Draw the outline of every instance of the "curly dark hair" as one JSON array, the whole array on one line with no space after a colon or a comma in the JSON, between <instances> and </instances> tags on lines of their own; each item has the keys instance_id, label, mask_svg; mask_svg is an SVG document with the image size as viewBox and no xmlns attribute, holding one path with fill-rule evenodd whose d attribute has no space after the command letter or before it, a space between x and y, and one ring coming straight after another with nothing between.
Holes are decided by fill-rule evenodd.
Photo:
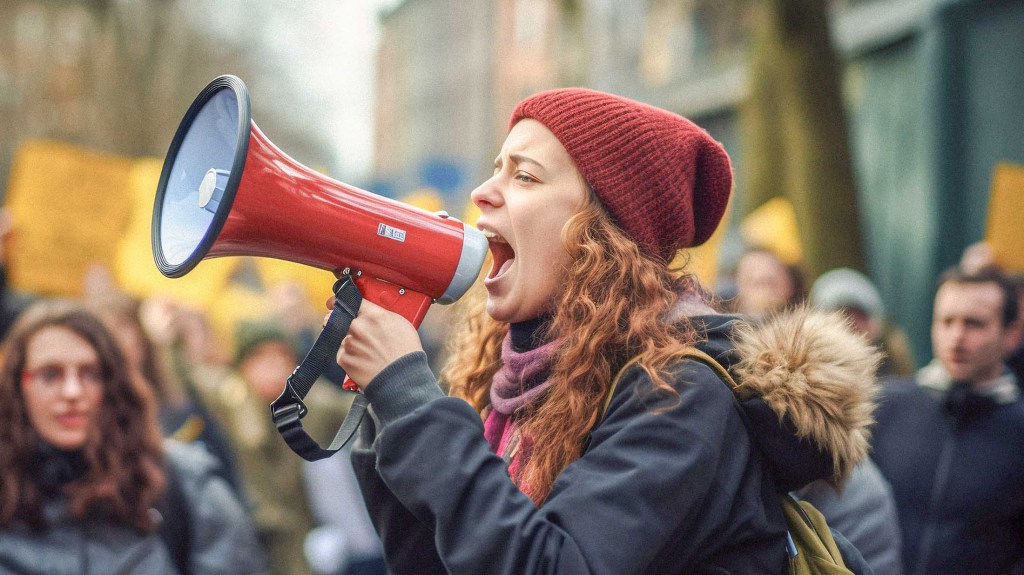
<instances>
[{"instance_id":1,"label":"curly dark hair","mask_svg":"<svg viewBox=\"0 0 1024 575\"><path fill-rule=\"evenodd\" d=\"M0 528L17 520L37 529L45 526L41 510L43 495L31 472L46 446L30 421L20 382L25 367L28 344L37 333L47 327L65 327L85 339L96 351L100 361L104 384L99 416L80 453L86 467L84 475L64 487L71 516L78 518L93 518L129 525L143 532L152 532L156 525L150 510L163 494L166 482L163 466L163 448L152 391L129 372L125 358L115 339L99 318L81 304L65 300L42 300L30 306L15 323L4 344L0 380L0 453Z\"/></svg>"}]
</instances>

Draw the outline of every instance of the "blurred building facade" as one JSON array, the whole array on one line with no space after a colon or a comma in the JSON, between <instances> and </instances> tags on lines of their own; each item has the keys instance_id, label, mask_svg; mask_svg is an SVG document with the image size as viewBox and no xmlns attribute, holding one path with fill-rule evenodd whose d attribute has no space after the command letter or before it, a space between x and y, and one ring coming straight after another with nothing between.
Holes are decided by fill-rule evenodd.
<instances>
[{"instance_id":1,"label":"blurred building facade","mask_svg":"<svg viewBox=\"0 0 1024 575\"><path fill-rule=\"evenodd\" d=\"M561 0L503 0L457 4L452 0L407 0L382 17L375 178L408 188L423 185L423 165L447 161L460 167L459 184L445 191L449 210L459 214L471 188L490 173L491 161L505 133L507 116L518 99L540 89L576 85L610 91L659 105L695 120L725 144L737 171L736 195L743 196L739 109L748 92L745 66L750 4L737 0ZM944 268L955 263L965 245L984 237L993 168L998 162L1024 163L1024 60L1024 0L846 0L831 3L831 38L844 63L843 79L868 267L896 321L907 327L919 358L929 358L928 335L934 277Z\"/></svg>"},{"instance_id":2,"label":"blurred building facade","mask_svg":"<svg viewBox=\"0 0 1024 575\"><path fill-rule=\"evenodd\" d=\"M453 202L464 201L474 184L491 173L491 160L507 131L507 118L515 104L526 95L548 88L576 85L615 92L650 102L720 126L727 140L735 139L728 121L717 122L717 117L733 108L741 96L744 14L741 2L654 0L639 3L610 0L512 0L456 2L452 0L406 0L381 17L382 33L379 54L374 178L402 190L424 185L424 167L438 162L460 166L462 186L444 191Z\"/></svg>"},{"instance_id":3,"label":"blurred building facade","mask_svg":"<svg viewBox=\"0 0 1024 575\"><path fill-rule=\"evenodd\" d=\"M479 150L490 141L490 123L493 91L487 71L493 67L494 56L491 52L493 8L489 0L442 1L402 3L384 18L389 24L382 27L378 63L378 81L376 102L375 179L388 182L385 190L375 190L390 195L425 185L448 191L468 185L468 173L479 161Z\"/></svg>"}]
</instances>

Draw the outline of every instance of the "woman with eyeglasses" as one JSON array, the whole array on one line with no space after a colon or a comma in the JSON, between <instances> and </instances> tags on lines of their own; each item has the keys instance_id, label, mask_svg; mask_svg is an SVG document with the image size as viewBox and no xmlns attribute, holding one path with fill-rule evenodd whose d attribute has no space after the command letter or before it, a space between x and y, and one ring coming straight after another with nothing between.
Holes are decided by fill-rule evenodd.
<instances>
[{"instance_id":1,"label":"woman with eyeglasses","mask_svg":"<svg viewBox=\"0 0 1024 575\"><path fill-rule=\"evenodd\" d=\"M80 304L68 301L42 301L27 309L13 327L4 346L0 380L0 536L0 573L38 574L129 573L166 573L265 572L265 563L244 510L224 481L213 474L214 459L201 449L161 439L151 392L144 383L132 376L116 340L99 319Z\"/></svg>"}]
</instances>

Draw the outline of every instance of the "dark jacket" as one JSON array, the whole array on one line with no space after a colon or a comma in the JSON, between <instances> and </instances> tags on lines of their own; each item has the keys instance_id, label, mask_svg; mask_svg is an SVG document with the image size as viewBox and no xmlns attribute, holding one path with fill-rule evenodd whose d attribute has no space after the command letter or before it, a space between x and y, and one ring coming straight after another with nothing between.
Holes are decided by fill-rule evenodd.
<instances>
[{"instance_id":1,"label":"dark jacket","mask_svg":"<svg viewBox=\"0 0 1024 575\"><path fill-rule=\"evenodd\" d=\"M873 458L893 488L903 535L905 575L938 573L992 575L1024 572L1024 456L1024 405L1008 372L999 388L1005 393L978 395L963 384L951 384L936 363L922 369L917 377L885 382L873 442Z\"/></svg>"},{"instance_id":2,"label":"dark jacket","mask_svg":"<svg viewBox=\"0 0 1024 575\"><path fill-rule=\"evenodd\" d=\"M0 532L0 575L64 575L103 574L175 575L183 571L191 575L242 573L267 574L266 563L244 510L226 483L214 474L215 460L201 447L167 441L166 454L169 474L173 474L174 489L181 489L177 499L188 506L160 504L159 510L184 515L172 518L183 531L170 539L183 541L170 544L166 535L158 532L144 534L130 528L96 520L75 520L69 516L63 499L54 498L44 503L44 513L49 526L39 533L17 522ZM179 569L175 555L179 544L186 549L183 569Z\"/></svg>"},{"instance_id":3,"label":"dark jacket","mask_svg":"<svg viewBox=\"0 0 1024 575\"><path fill-rule=\"evenodd\" d=\"M801 398L789 402L775 375L795 367L799 350L781 349L777 334L792 333L791 325L776 333L742 334L736 349L727 340L735 323L724 317L698 318L709 337L703 348L741 376L750 393L743 402L747 420L761 431L750 433L731 390L703 363L681 360L669 373L679 397L655 393L643 368L631 367L622 376L607 411L584 454L561 473L546 501L538 509L510 480L503 460L489 450L479 415L462 400L442 396L422 353L407 355L383 370L366 389L376 418L365 422L352 458L371 515L382 538L388 565L394 573L572 574L577 573L645 573L782 574L785 558L785 525L777 493L852 467L849 448L833 449L829 433L811 440L797 437L824 422L835 438L860 434L870 417L849 416L848 405L868 403L852 377L839 383L849 404L830 403L838 417L779 417L773 409L802 409L812 404ZM817 321L804 314L793 321L806 326L802 335L828 343L840 322ZM832 375L840 354L849 365L849 339L823 346L835 357L810 357L828 364L816 372ZM763 365L744 365L742 349L767 351L775 357ZM874 369L875 355L861 341L862 357L868 374ZM773 463L771 449L783 447L786 453ZM754 445L752 436L782 436ZM854 438L862 456L867 444ZM761 396L754 378L766 383ZM800 464L777 473L779 465ZM803 341L790 335L787 342Z\"/></svg>"}]
</instances>

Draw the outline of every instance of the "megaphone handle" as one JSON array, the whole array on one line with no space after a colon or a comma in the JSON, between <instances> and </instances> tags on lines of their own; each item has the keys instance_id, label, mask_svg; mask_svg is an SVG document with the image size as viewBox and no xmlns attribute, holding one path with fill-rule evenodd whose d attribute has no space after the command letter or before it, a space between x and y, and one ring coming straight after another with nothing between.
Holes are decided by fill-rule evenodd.
<instances>
[{"instance_id":1,"label":"megaphone handle","mask_svg":"<svg viewBox=\"0 0 1024 575\"><path fill-rule=\"evenodd\" d=\"M323 448L302 429L301 418L307 414L307 408L302 401L330 362L334 362L341 342L358 312L362 296L350 277L346 275L335 284L335 304L324 327L306 356L288 379L282 393L270 406L272 418L283 439L293 451L308 461L314 461L330 457L350 441L366 412L367 401L362 394L356 395L342 425L329 447Z\"/></svg>"},{"instance_id":2,"label":"megaphone handle","mask_svg":"<svg viewBox=\"0 0 1024 575\"><path fill-rule=\"evenodd\" d=\"M363 275L355 277L354 282L358 288L363 298L402 316L410 322L416 329L421 324L433 300L430 296L416 291L408 290L392 283Z\"/></svg>"},{"instance_id":3,"label":"megaphone handle","mask_svg":"<svg viewBox=\"0 0 1024 575\"><path fill-rule=\"evenodd\" d=\"M366 276L358 276L353 280L364 298L404 317L415 327L419 327L434 299L424 294L406 289L394 284ZM356 383L346 376L341 386L348 391L358 392L359 388Z\"/></svg>"}]
</instances>

